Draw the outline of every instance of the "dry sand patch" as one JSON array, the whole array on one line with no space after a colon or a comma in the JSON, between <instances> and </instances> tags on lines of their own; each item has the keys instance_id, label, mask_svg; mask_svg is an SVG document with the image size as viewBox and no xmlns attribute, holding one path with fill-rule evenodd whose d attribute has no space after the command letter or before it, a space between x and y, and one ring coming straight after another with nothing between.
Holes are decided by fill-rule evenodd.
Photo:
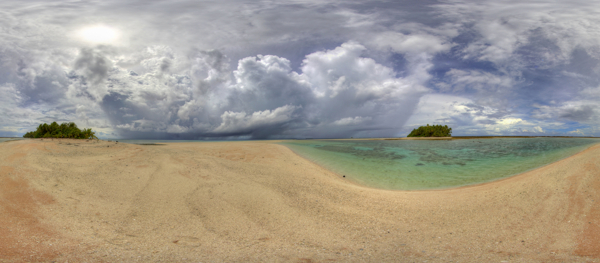
<instances>
[{"instance_id":1,"label":"dry sand patch","mask_svg":"<svg viewBox=\"0 0 600 263\"><path fill-rule=\"evenodd\" d=\"M490 183L448 190L428 191L388 191L369 188L349 183L339 176L299 157L283 146L268 142L175 143L158 147L99 141L88 141L27 140L0 144L0 193L3 211L13 211L0 215L1 231L10 231L0 239L0 257L10 262L63 260L169 262L195 261L312 262L338 261L349 262L457 261L478 262L485 261L598 262L600 180L598 162L600 146L595 146L575 156L524 174ZM20 241L29 244L18 247L5 245Z\"/></svg>"}]
</instances>

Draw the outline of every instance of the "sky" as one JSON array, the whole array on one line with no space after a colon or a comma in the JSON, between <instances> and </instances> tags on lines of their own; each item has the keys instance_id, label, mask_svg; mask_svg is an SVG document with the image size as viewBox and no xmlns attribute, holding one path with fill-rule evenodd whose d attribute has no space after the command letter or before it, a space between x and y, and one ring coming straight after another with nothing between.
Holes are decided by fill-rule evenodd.
<instances>
[{"instance_id":1,"label":"sky","mask_svg":"<svg viewBox=\"0 0 600 263\"><path fill-rule=\"evenodd\" d=\"M3 0L0 4L0 136L21 136L41 123L74 122L81 128L92 128L100 138L147 139L240 139L401 137L420 125L438 124L451 126L455 136L486 135L600 136L600 1L431 1L322 1L250 1L230 0L208 1L151 1L147 0L55 1Z\"/></svg>"}]
</instances>

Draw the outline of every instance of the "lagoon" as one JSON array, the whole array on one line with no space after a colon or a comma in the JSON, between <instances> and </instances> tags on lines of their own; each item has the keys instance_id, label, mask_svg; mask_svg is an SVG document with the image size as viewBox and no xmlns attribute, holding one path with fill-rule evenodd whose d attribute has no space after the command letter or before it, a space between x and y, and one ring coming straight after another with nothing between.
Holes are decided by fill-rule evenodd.
<instances>
[{"instance_id":1,"label":"lagoon","mask_svg":"<svg viewBox=\"0 0 600 263\"><path fill-rule=\"evenodd\" d=\"M539 138L502 138L480 139L424 140L308 140L286 141L282 143L299 155L339 174L354 182L371 187L394 190L416 190L449 188L487 182L504 178L552 163L573 155L596 143L600 143L600 139L592 138Z\"/></svg>"},{"instance_id":2,"label":"lagoon","mask_svg":"<svg viewBox=\"0 0 600 263\"><path fill-rule=\"evenodd\" d=\"M24 138L14 137L3 137L5 138L0 138L0 143L3 142L17 140L21 140Z\"/></svg>"}]
</instances>

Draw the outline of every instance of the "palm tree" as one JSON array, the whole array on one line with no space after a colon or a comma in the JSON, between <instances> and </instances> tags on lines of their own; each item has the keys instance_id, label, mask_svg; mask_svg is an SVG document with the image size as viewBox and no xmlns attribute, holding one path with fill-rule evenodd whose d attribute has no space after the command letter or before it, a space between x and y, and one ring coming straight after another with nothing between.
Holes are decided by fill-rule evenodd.
<instances>
[{"instance_id":1,"label":"palm tree","mask_svg":"<svg viewBox=\"0 0 600 263\"><path fill-rule=\"evenodd\" d=\"M36 131L27 132L22 137L29 138L65 138L88 139L98 139L95 135L91 128L80 130L74 122L59 124L54 122L49 125L45 123L39 125Z\"/></svg>"}]
</instances>

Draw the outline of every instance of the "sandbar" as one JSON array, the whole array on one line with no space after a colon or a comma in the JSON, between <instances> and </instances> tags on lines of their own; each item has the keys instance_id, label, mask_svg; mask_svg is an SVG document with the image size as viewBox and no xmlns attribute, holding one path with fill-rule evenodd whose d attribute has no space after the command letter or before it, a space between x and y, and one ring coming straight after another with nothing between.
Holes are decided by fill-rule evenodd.
<instances>
[{"instance_id":1,"label":"sandbar","mask_svg":"<svg viewBox=\"0 0 600 263\"><path fill-rule=\"evenodd\" d=\"M67 140L33 139L0 143L0 262L330 262L600 262L600 145L595 145L580 153L555 163L502 180L473 186L431 191L389 191L357 185L299 156L275 141L161 143L161 147L92 140Z\"/></svg>"}]
</instances>

